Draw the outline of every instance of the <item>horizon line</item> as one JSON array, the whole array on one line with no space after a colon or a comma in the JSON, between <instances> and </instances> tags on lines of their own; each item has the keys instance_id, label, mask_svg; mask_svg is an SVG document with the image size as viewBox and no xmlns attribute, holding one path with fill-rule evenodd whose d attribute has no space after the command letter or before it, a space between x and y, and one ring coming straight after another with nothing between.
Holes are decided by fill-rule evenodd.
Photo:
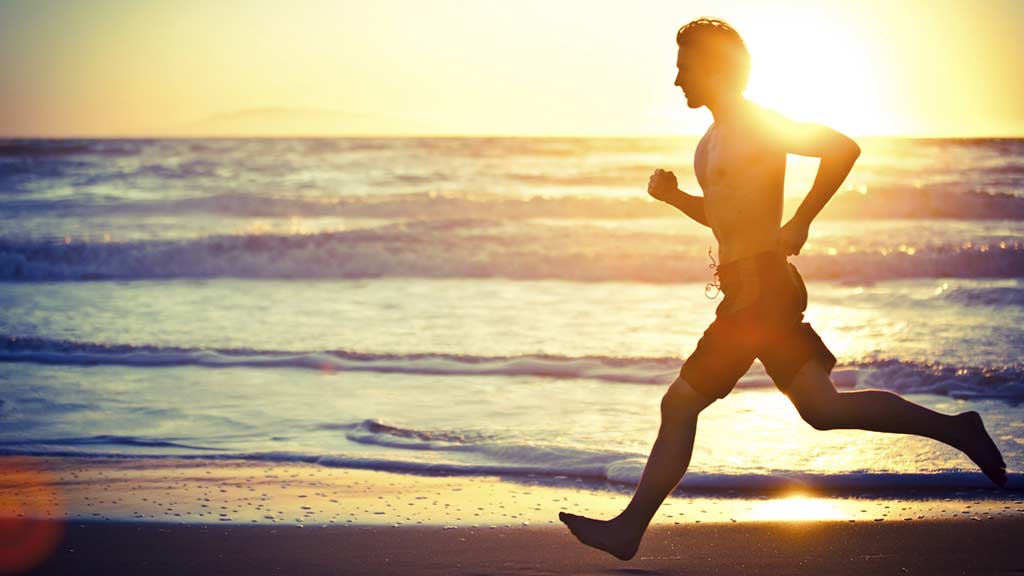
<instances>
[{"instance_id":1,"label":"horizon line","mask_svg":"<svg viewBox=\"0 0 1024 576\"><path fill-rule=\"evenodd\" d=\"M614 139L697 138L704 135L699 133L682 133L628 134L624 133L602 134L514 134L488 133L411 133L405 134L383 133L322 134L300 133L236 134L226 133L191 134L184 133L122 134L76 134L56 135L4 134L0 133L1 140L101 140L188 139L229 139L233 140L254 139L410 139L424 138L439 139L445 138L458 139ZM1024 133L1016 135L1008 134L984 135L944 134L849 134L851 138L933 140L964 139L988 140L999 139L1024 139Z\"/></svg>"}]
</instances>

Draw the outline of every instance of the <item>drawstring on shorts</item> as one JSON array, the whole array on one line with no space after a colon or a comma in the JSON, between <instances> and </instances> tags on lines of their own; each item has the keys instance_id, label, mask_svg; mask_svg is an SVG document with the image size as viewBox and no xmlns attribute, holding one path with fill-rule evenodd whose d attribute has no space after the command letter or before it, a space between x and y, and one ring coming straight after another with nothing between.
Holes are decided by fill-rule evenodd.
<instances>
[{"instance_id":1,"label":"drawstring on shorts","mask_svg":"<svg viewBox=\"0 0 1024 576\"><path fill-rule=\"evenodd\" d=\"M705 289L705 295L708 299L712 300L716 299L721 292L721 287L717 261L715 259L712 254L712 247L709 246L708 252L708 256L711 261L711 263L707 266L714 271L714 281L706 284ZM710 294L714 291L713 295Z\"/></svg>"}]
</instances>

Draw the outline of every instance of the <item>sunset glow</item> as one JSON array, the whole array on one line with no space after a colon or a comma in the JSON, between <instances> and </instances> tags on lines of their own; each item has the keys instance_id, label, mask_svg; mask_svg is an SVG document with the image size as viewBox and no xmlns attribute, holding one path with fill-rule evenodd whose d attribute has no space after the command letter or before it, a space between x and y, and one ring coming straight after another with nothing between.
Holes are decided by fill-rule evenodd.
<instances>
[{"instance_id":1,"label":"sunset glow","mask_svg":"<svg viewBox=\"0 0 1024 576\"><path fill-rule=\"evenodd\" d=\"M845 519L849 516L842 510L838 502L826 499L809 497L798 495L794 495L784 498L768 500L754 503L747 519L762 521L800 521L823 520L840 520Z\"/></svg>"},{"instance_id":2,"label":"sunset glow","mask_svg":"<svg viewBox=\"0 0 1024 576\"><path fill-rule=\"evenodd\" d=\"M0 0L0 573L63 574L547 573L768 574L1018 573L1024 522L1024 93L1024 0L65 0Z\"/></svg>"},{"instance_id":3,"label":"sunset glow","mask_svg":"<svg viewBox=\"0 0 1024 576\"><path fill-rule=\"evenodd\" d=\"M1007 0L977 4L961 1L824 3L801 0L770 4L741 0L713 4L662 0L638 5L582 2L418 2L395 0L373 3L304 1L287 4L269 1L182 2L59 2L45 1L0 4L0 135L340 135L383 134L492 135L622 135L701 134L710 120L707 111L688 110L673 83L675 55L674 33L682 23L710 12L731 22L745 38L754 59L748 97L798 118L828 123L853 134L950 135L1015 135L1024 131L1024 81L1018 72L1024 62L1014 23L1024 21L1024 4Z\"/></svg>"}]
</instances>

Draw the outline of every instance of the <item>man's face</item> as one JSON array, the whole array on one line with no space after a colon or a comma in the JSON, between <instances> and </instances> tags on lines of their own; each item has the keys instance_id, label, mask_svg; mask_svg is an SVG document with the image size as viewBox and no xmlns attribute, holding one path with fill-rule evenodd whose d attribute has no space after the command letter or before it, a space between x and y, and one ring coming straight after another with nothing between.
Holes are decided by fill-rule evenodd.
<instances>
[{"instance_id":1,"label":"man's face","mask_svg":"<svg viewBox=\"0 0 1024 576\"><path fill-rule=\"evenodd\" d=\"M708 89L710 85L708 76L700 60L691 48L684 53L684 49L680 46L677 58L677 75L674 84L682 89L689 108L699 108L707 104Z\"/></svg>"}]
</instances>

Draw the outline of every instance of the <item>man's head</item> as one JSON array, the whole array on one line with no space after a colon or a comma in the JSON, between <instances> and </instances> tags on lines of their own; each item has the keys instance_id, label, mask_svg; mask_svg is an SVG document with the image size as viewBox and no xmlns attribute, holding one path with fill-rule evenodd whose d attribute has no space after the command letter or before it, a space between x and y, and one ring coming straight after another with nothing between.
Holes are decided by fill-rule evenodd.
<instances>
[{"instance_id":1,"label":"man's head","mask_svg":"<svg viewBox=\"0 0 1024 576\"><path fill-rule=\"evenodd\" d=\"M717 101L723 97L741 94L745 90L749 76L750 56L742 39L736 31L723 20L712 18L700 18L681 27L677 33L676 41L679 48L677 61L678 73L674 84L682 88L690 108L698 108Z\"/></svg>"}]
</instances>

